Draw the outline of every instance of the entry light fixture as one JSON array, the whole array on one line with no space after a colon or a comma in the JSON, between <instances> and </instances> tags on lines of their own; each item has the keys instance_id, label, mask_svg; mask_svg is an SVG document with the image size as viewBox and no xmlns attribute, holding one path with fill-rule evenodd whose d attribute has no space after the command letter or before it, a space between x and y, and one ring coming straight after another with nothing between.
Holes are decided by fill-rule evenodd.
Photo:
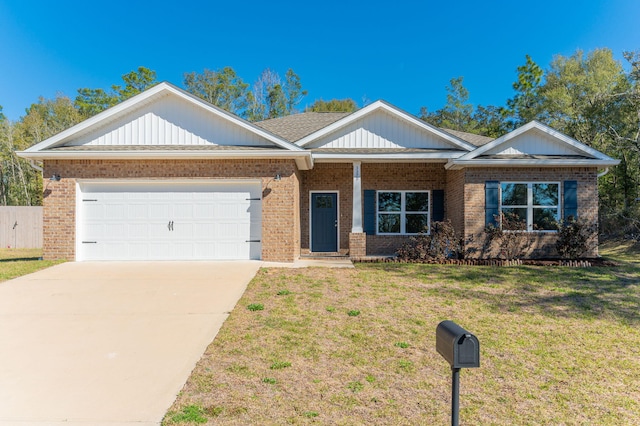
<instances>
[{"instance_id":1,"label":"entry light fixture","mask_svg":"<svg viewBox=\"0 0 640 426\"><path fill-rule=\"evenodd\" d=\"M60 181L61 179L60 175L58 174L54 174L48 179L51 181Z\"/></svg>"},{"instance_id":2,"label":"entry light fixture","mask_svg":"<svg viewBox=\"0 0 640 426\"><path fill-rule=\"evenodd\" d=\"M274 180L276 181L280 181L282 177L281 176L280 174L276 174Z\"/></svg>"}]
</instances>

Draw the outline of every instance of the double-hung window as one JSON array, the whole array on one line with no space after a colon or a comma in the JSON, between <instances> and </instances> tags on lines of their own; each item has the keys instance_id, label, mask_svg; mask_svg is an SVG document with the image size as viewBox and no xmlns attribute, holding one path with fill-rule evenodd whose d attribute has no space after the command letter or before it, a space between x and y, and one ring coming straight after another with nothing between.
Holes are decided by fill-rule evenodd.
<instances>
[{"instance_id":1,"label":"double-hung window","mask_svg":"<svg viewBox=\"0 0 640 426\"><path fill-rule=\"evenodd\" d=\"M398 235L415 234L429 231L429 223L430 219L429 214L429 191L377 191L377 234L388 235Z\"/></svg>"},{"instance_id":2,"label":"double-hung window","mask_svg":"<svg viewBox=\"0 0 640 426\"><path fill-rule=\"evenodd\" d=\"M503 218L503 229L535 231L554 231L558 229L559 213L559 183L517 182L502 182L500 186L500 208ZM519 222L523 227L513 225Z\"/></svg>"}]
</instances>

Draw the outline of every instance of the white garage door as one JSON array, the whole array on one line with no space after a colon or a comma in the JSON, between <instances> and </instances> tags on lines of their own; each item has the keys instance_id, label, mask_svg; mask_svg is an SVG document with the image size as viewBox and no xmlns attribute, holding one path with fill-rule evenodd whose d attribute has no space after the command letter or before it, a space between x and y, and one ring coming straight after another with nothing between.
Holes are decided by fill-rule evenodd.
<instances>
[{"instance_id":1,"label":"white garage door","mask_svg":"<svg viewBox=\"0 0 640 426\"><path fill-rule=\"evenodd\" d=\"M261 186L259 182L234 182L201 183L187 182L81 182L78 186L77 260L182 260L259 259L261 255Z\"/></svg>"}]
</instances>

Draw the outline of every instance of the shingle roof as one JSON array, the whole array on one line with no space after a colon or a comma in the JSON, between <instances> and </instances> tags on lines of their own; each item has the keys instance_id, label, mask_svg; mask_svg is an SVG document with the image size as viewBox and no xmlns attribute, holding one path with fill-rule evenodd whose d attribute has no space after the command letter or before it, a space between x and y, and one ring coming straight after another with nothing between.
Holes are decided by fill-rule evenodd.
<instances>
[{"instance_id":1,"label":"shingle roof","mask_svg":"<svg viewBox=\"0 0 640 426\"><path fill-rule=\"evenodd\" d=\"M282 138L291 142L297 141L312 133L313 133L341 119L350 114L346 112L306 112L304 113L291 115L267 120L255 123L254 124Z\"/></svg>"},{"instance_id":2,"label":"shingle roof","mask_svg":"<svg viewBox=\"0 0 640 426\"><path fill-rule=\"evenodd\" d=\"M490 137L475 134L466 132L459 131L445 128L440 128L444 131L463 140L472 144L479 147L488 143L495 139Z\"/></svg>"},{"instance_id":3,"label":"shingle roof","mask_svg":"<svg viewBox=\"0 0 640 426\"><path fill-rule=\"evenodd\" d=\"M255 123L254 124L282 138L291 142L295 142L351 114L346 112L306 112L304 113L291 115L267 120ZM475 134L442 128L442 130L456 137L476 146L482 146L493 140L493 138Z\"/></svg>"}]
</instances>

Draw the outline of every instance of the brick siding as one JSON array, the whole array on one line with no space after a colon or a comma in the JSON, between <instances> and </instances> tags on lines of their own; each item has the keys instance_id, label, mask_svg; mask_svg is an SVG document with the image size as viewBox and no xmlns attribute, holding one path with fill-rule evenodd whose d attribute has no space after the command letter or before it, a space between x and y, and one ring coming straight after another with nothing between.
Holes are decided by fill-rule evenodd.
<instances>
[{"instance_id":1,"label":"brick siding","mask_svg":"<svg viewBox=\"0 0 640 426\"><path fill-rule=\"evenodd\" d=\"M483 233L485 225L485 180L507 181L538 182L560 182L560 213L562 217L563 182L567 180L574 180L578 182L578 216L597 225L598 208L597 168L496 168L470 168L464 170L464 215L463 232L466 240L472 239L477 240L479 235ZM557 256L554 245L557 240L557 233L537 233L527 253L528 256L538 257ZM597 243L597 231L593 236L593 248L587 255L593 257L598 256ZM483 254L479 253L474 257L493 257L496 253L495 246L491 252ZM478 241L469 245L478 249Z\"/></svg>"},{"instance_id":2,"label":"brick siding","mask_svg":"<svg viewBox=\"0 0 640 426\"><path fill-rule=\"evenodd\" d=\"M446 176L443 164L423 163L362 163L362 190L431 190L446 189ZM394 254L398 248L408 240L410 236L389 236L367 235L367 255L387 255ZM447 215L445 202L445 217ZM429 202L432 203L432 197Z\"/></svg>"},{"instance_id":3,"label":"brick siding","mask_svg":"<svg viewBox=\"0 0 640 426\"><path fill-rule=\"evenodd\" d=\"M315 191L334 191L339 193L338 209L339 235L339 253L344 254L348 253L349 247L349 234L352 228L353 171L352 163L316 163L312 170L301 171L300 215L301 219L301 246L302 254L310 254L310 192Z\"/></svg>"},{"instance_id":4,"label":"brick siding","mask_svg":"<svg viewBox=\"0 0 640 426\"><path fill-rule=\"evenodd\" d=\"M300 256L299 175L294 160L157 160L133 161L99 160L45 160L44 165L44 177L56 174L63 178L58 182L46 181L44 195L44 237L43 250L45 259L67 259L71 260L75 258L76 205L76 179L109 179L130 178L153 179L239 179L248 178L261 180L263 193L262 212L262 260L292 262ZM283 178L279 181L273 179L279 173Z\"/></svg>"}]
</instances>

